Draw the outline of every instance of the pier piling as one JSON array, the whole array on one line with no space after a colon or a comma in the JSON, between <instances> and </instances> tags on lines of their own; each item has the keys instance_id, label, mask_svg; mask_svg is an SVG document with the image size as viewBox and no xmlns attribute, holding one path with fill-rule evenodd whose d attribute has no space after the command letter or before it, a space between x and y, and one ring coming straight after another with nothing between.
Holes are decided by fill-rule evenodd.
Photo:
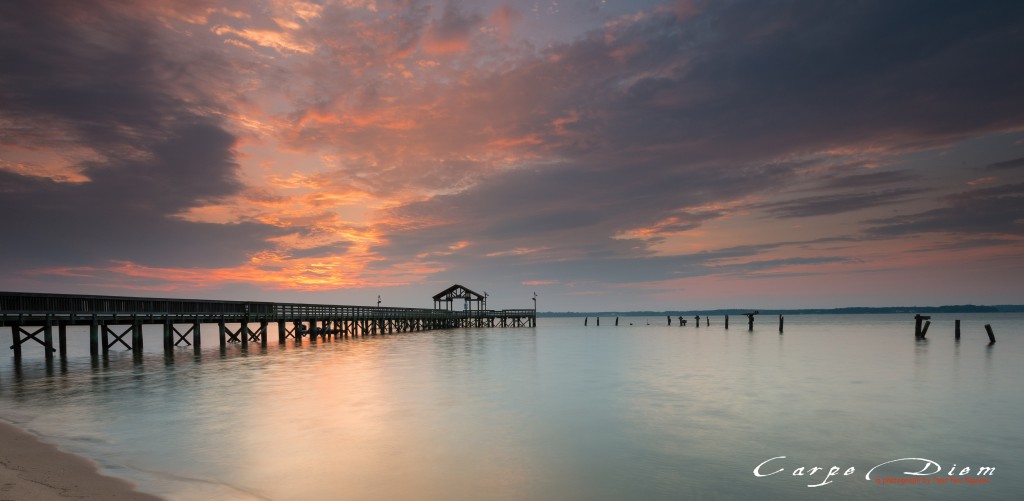
<instances>
[{"instance_id":1,"label":"pier piling","mask_svg":"<svg viewBox=\"0 0 1024 501\"><path fill-rule=\"evenodd\" d=\"M215 324L221 350L234 343L247 347L250 342L267 346L269 323L277 323L278 341L283 344L290 335L300 346L302 337L307 334L315 341L330 341L343 336L389 334L428 330L473 327L536 327L536 309L487 310L483 308L465 310L410 308L230 301L224 301L0 292L0 325L11 328L11 349L15 359L21 360L25 343L43 346L46 359L51 361L55 352L65 360L77 333L73 331L68 339L68 326L88 326L88 336L77 338L89 343L89 352L93 357L106 356L116 344L140 356L144 351L144 327L161 328L164 353L173 355L175 346L192 345L196 354L200 353L202 324Z\"/></svg>"},{"instance_id":2,"label":"pier piling","mask_svg":"<svg viewBox=\"0 0 1024 501\"><path fill-rule=\"evenodd\" d=\"M12 344L11 348L14 353L15 360L20 360L22 355L21 342L21 326L18 324L12 324L11 328L12 336Z\"/></svg>"},{"instance_id":3,"label":"pier piling","mask_svg":"<svg viewBox=\"0 0 1024 501\"><path fill-rule=\"evenodd\" d=\"M141 354L143 350L143 333L141 319L134 318L131 328L132 332L132 345L130 348L135 354Z\"/></svg>"},{"instance_id":4,"label":"pier piling","mask_svg":"<svg viewBox=\"0 0 1024 501\"><path fill-rule=\"evenodd\" d=\"M990 341L989 345L991 346L992 345L996 342L993 330L990 324L986 324L985 327L988 336Z\"/></svg>"},{"instance_id":5,"label":"pier piling","mask_svg":"<svg viewBox=\"0 0 1024 501\"><path fill-rule=\"evenodd\" d=\"M925 316L918 314L914 316L915 322L915 337L919 338L923 337L922 323L927 320L930 320L931 316Z\"/></svg>"},{"instance_id":6,"label":"pier piling","mask_svg":"<svg viewBox=\"0 0 1024 501\"><path fill-rule=\"evenodd\" d=\"M52 325L52 318L48 316L44 330L44 338L45 356L47 360L52 360L53 356L53 352Z\"/></svg>"},{"instance_id":7,"label":"pier piling","mask_svg":"<svg viewBox=\"0 0 1024 501\"><path fill-rule=\"evenodd\" d=\"M110 332L108 326L104 323L100 324L102 347L102 353L105 357L108 353L111 345L109 341L109 334Z\"/></svg>"},{"instance_id":8,"label":"pier piling","mask_svg":"<svg viewBox=\"0 0 1024 501\"><path fill-rule=\"evenodd\" d=\"M961 322L959 319L955 320L955 340L959 341L961 336Z\"/></svg>"},{"instance_id":9,"label":"pier piling","mask_svg":"<svg viewBox=\"0 0 1024 501\"><path fill-rule=\"evenodd\" d=\"M165 318L163 324L163 345L165 353L170 353L173 351L174 343L173 334L174 336L174 328L171 323L169 318Z\"/></svg>"},{"instance_id":10,"label":"pier piling","mask_svg":"<svg viewBox=\"0 0 1024 501\"><path fill-rule=\"evenodd\" d=\"M60 349L60 360L68 360L68 322L61 321L57 326L57 344Z\"/></svg>"},{"instance_id":11,"label":"pier piling","mask_svg":"<svg viewBox=\"0 0 1024 501\"><path fill-rule=\"evenodd\" d=\"M60 321L58 325L58 340L60 359L67 359L67 321Z\"/></svg>"},{"instance_id":12,"label":"pier piling","mask_svg":"<svg viewBox=\"0 0 1024 501\"><path fill-rule=\"evenodd\" d=\"M193 338L193 346L194 354L198 355L201 350L201 339L200 322L198 318L195 318L193 322L192 332Z\"/></svg>"},{"instance_id":13,"label":"pier piling","mask_svg":"<svg viewBox=\"0 0 1024 501\"><path fill-rule=\"evenodd\" d=\"M94 315L90 324L90 355L96 358L99 354L99 333L100 327Z\"/></svg>"}]
</instances>

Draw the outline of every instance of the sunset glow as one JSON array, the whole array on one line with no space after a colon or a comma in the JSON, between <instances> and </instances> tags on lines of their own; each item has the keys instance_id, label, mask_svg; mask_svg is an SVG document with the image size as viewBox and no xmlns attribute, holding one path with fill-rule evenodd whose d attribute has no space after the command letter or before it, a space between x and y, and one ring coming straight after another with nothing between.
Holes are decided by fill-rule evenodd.
<instances>
[{"instance_id":1,"label":"sunset glow","mask_svg":"<svg viewBox=\"0 0 1024 501\"><path fill-rule=\"evenodd\" d=\"M789 5L692 1L582 2L391 0L123 2L49 0L0 6L0 201L11 232L2 246L3 290L371 304L381 294L389 306L428 306L431 294L455 282L489 292L498 307L528 307L537 291L541 310L604 310L912 304L1021 303L1024 295L1015 283L1024 273L1024 96L1021 92L1022 8L1009 2L987 8L890 2Z\"/></svg>"}]
</instances>

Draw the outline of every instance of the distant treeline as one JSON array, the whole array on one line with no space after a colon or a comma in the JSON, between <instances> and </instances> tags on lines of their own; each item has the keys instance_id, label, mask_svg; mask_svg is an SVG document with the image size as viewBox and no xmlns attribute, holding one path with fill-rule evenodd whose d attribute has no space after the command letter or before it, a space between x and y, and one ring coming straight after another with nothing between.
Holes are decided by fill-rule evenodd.
<instances>
[{"instance_id":1,"label":"distant treeline","mask_svg":"<svg viewBox=\"0 0 1024 501\"><path fill-rule=\"evenodd\" d=\"M759 309L755 308L743 309L685 310L661 311L629 311L617 312L613 311L591 312L538 312L537 317L577 317L586 316L598 317L667 316L710 315L714 316L729 315L739 315L754 311L758 311L763 315L840 314L873 314L896 313L991 313L1024 312L1024 305L998 305L990 306L968 305L949 305L947 306L930 306L926 307L910 306L886 307L853 307L822 309Z\"/></svg>"}]
</instances>

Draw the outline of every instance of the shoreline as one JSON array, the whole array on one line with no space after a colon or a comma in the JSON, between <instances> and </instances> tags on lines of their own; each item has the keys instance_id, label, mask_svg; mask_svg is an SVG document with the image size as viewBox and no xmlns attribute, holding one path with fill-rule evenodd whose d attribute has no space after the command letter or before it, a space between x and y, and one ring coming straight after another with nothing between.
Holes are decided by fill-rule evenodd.
<instances>
[{"instance_id":1,"label":"shoreline","mask_svg":"<svg viewBox=\"0 0 1024 501\"><path fill-rule=\"evenodd\" d=\"M160 501L159 497L137 491L132 483L122 479L102 475L95 463L86 458L63 451L51 444L43 442L36 436L9 422L0 419L0 499L45 501L73 499L88 500Z\"/></svg>"}]
</instances>

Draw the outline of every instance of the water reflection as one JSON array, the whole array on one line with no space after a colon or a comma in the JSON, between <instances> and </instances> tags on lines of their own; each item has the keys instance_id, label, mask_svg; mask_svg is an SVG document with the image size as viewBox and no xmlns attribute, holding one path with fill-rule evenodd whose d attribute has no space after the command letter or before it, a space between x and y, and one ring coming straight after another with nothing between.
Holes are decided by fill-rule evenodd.
<instances>
[{"instance_id":1,"label":"water reflection","mask_svg":"<svg viewBox=\"0 0 1024 501\"><path fill-rule=\"evenodd\" d=\"M357 499L624 499L736 498L817 499L823 494L782 476L758 480L749 473L758 462L782 454L799 461L852 464L861 468L899 457L931 457L950 462L974 461L979 456L999 467L1014 460L1003 444L1018 443L1015 419L1024 409L1016 384L1024 375L1020 364L999 362L1018 359L1024 343L1009 335L993 348L945 339L918 342L907 336L905 319L857 317L853 320L791 316L784 337L772 328L734 334L715 324L701 328L658 325L585 327L574 319L561 324L547 318L537 329L470 329L278 344L272 332L270 346L214 345L197 353L184 345L165 355L159 342L140 355L116 351L102 357L76 356L61 364L28 358L17 364L0 361L0 413L52 438L69 450L90 454L111 471L135 480L170 498ZM959 491L882 490L848 479L823 495L837 499L901 497L956 499ZM1012 481L971 494L1011 497ZM982 412L986 427L974 426Z\"/></svg>"}]
</instances>

